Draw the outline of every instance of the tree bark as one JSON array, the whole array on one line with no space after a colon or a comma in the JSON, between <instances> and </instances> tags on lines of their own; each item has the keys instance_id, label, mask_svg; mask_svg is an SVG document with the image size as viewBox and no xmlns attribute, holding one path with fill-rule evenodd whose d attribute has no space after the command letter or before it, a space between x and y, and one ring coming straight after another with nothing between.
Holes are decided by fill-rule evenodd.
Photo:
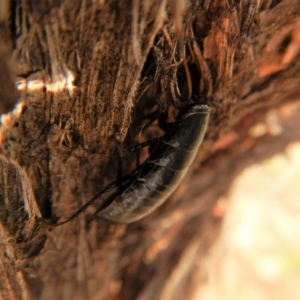
<instances>
[{"instance_id":1,"label":"tree bark","mask_svg":"<svg viewBox=\"0 0 300 300\"><path fill-rule=\"evenodd\" d=\"M205 254L217 236L222 218L213 213L219 199L225 194L235 176L248 165L284 148L286 144L299 138L297 134L300 68L300 4L298 0L268 1L185 1L138 1L73 1L20 1L5 0L0 8L0 66L3 66L0 87L1 113L0 144L1 189L0 193L0 286L2 299L188 299L199 282L195 282L195 268L203 268L203 281L205 281ZM124 149L132 145L161 135L156 121L160 107L176 106L179 111L191 100L210 104L211 116L205 140L187 177L169 200L152 214L131 225L116 225L97 220L89 221L89 217L101 203L95 204L73 221L57 228L52 224L66 219L109 183L134 170L136 158ZM290 130L288 134L265 134L259 137L248 130L257 122L263 120L268 110L295 102L293 113L287 118L281 110L277 115L282 127ZM16 85L19 99L17 107L8 113L16 98L11 85ZM142 151L141 156L145 157L148 152Z\"/></svg>"}]
</instances>

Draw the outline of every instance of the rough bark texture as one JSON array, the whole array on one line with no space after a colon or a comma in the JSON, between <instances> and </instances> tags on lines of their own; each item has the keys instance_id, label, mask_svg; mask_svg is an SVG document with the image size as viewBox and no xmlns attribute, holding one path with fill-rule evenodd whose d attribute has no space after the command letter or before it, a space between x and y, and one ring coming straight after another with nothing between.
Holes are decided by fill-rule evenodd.
<instances>
[{"instance_id":1,"label":"rough bark texture","mask_svg":"<svg viewBox=\"0 0 300 300\"><path fill-rule=\"evenodd\" d=\"M239 171L248 164L281 149L289 142L297 138L296 134L285 137L266 135L260 138L249 135L249 128L258 120L262 120L267 109L278 107L295 100L300 77L300 4L298 0L269 1L187 1L184 7L181 1L136 0L116 1L73 1L4 0L0 7L0 53L1 79L0 87L1 113L6 112L12 107L15 97L10 78L14 78L19 92L19 104L15 110L2 116L0 132L0 205L0 299L188 299L199 280L193 277L195 267L201 268L207 250L216 237L221 219L212 214L213 209ZM61 221L69 216L107 184L134 169L135 158L123 149L135 143L161 134L155 122L159 106L177 105L180 109L187 104L192 95L194 99L210 104L212 112L206 139L189 174L190 182L186 180L166 203L151 215L129 226L108 224L97 220L88 223L87 216L95 210L96 205L70 223L56 228L50 225L59 217ZM284 119L282 126L293 130L293 126ZM275 146L266 149L267 144Z\"/></svg>"}]
</instances>

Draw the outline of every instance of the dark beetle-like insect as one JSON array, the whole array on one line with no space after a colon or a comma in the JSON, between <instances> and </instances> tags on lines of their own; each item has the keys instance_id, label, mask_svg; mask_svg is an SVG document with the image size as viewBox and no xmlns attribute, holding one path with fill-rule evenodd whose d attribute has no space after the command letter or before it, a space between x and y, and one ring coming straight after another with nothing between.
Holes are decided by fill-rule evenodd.
<instances>
[{"instance_id":1,"label":"dark beetle-like insect","mask_svg":"<svg viewBox=\"0 0 300 300\"><path fill-rule=\"evenodd\" d=\"M155 140L149 149L149 156L137 171L132 176L128 177L128 181L110 202L95 213L95 217L108 221L116 223L129 223L138 220L152 212L156 208L162 204L179 185L196 155L205 134L209 117L210 107L205 104L193 104L188 106L180 112L174 123L166 123L166 117L160 122L160 126L165 132L164 136ZM107 187L79 209L76 213L66 220L56 225L60 225L66 223L75 218L89 206L95 202L105 192L109 191L116 186L116 182Z\"/></svg>"}]
</instances>

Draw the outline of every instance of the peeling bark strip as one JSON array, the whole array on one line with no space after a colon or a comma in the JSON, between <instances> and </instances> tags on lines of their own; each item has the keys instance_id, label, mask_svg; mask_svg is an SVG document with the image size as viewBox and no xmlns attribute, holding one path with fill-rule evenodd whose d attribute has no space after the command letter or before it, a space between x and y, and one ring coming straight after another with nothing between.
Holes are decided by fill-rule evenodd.
<instances>
[{"instance_id":1,"label":"peeling bark strip","mask_svg":"<svg viewBox=\"0 0 300 300\"><path fill-rule=\"evenodd\" d=\"M241 121L260 117L269 108L274 108L286 102L299 83L300 71L299 47L300 17L300 5L298 0L268 1L184 1L138 1L73 1L21 1L3 0L0 5L0 38L0 62L14 74L20 102L13 111L1 116L0 141L0 270L0 299L104 299L116 297L123 299L177 299L182 294L186 299L193 288L186 278L192 278L194 264L185 264L185 257L199 258L213 241L218 227L209 210L229 185L231 166L221 172L221 160L214 160L216 153L234 165L236 159L232 155L246 139L251 122ZM211 107L211 116L208 133L197 162L205 160L202 177L198 174L197 181L205 183L205 173L209 171L212 178L218 178L220 185L193 184L193 193L177 201L181 190L157 212L131 226L113 226L95 221L87 225L87 214L94 212L97 207L68 225L62 226L50 232L45 225L56 217L67 218L108 183L118 178L121 173L130 174L133 160L122 148L134 144L142 132L139 142L161 134L149 116L157 117L157 100L162 107L176 104L182 110L191 94ZM9 88L9 76L0 70L8 84L0 83L0 96L2 113L11 109L15 91ZM222 148L213 145L229 130L236 131L235 124L239 124L239 143L229 143ZM3 37L2 32L9 32L11 41ZM10 59L7 50L13 48Z\"/></svg>"}]
</instances>

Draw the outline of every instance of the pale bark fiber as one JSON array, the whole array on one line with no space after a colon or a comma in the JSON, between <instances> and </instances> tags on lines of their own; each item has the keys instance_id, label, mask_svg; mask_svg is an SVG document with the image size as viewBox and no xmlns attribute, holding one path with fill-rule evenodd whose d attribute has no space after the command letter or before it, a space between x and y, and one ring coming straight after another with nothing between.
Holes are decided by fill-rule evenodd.
<instances>
[{"instance_id":1,"label":"pale bark fiber","mask_svg":"<svg viewBox=\"0 0 300 300\"><path fill-rule=\"evenodd\" d=\"M211 210L228 188L232 179L245 165L279 150L290 141L297 139L298 135L260 139L249 137L247 130L269 110L294 100L300 77L300 0L196 1L184 1L138 0L111 1L73 0L0 0L0 54L1 78L0 88L1 112L8 112L15 100L10 78L14 78L19 91L19 105L13 112L3 115L0 131L0 299L188 299L197 283L194 279L193 272L205 258L205 253L217 235L220 220L211 215ZM88 224L88 217L97 207L97 203L73 221L57 228L49 226L59 217L61 221L71 215L108 183L135 169L135 156L127 153L124 148L151 137L161 134L156 125L144 126L157 117L158 101L162 107L175 104L182 108L191 96L210 105L212 111L207 135L189 175L190 185L185 181L170 200L149 216L129 226L109 224L96 220ZM291 124L284 120L282 124L294 132ZM256 153L252 146L257 145L264 151ZM274 147L266 151L265 141Z\"/></svg>"}]
</instances>

